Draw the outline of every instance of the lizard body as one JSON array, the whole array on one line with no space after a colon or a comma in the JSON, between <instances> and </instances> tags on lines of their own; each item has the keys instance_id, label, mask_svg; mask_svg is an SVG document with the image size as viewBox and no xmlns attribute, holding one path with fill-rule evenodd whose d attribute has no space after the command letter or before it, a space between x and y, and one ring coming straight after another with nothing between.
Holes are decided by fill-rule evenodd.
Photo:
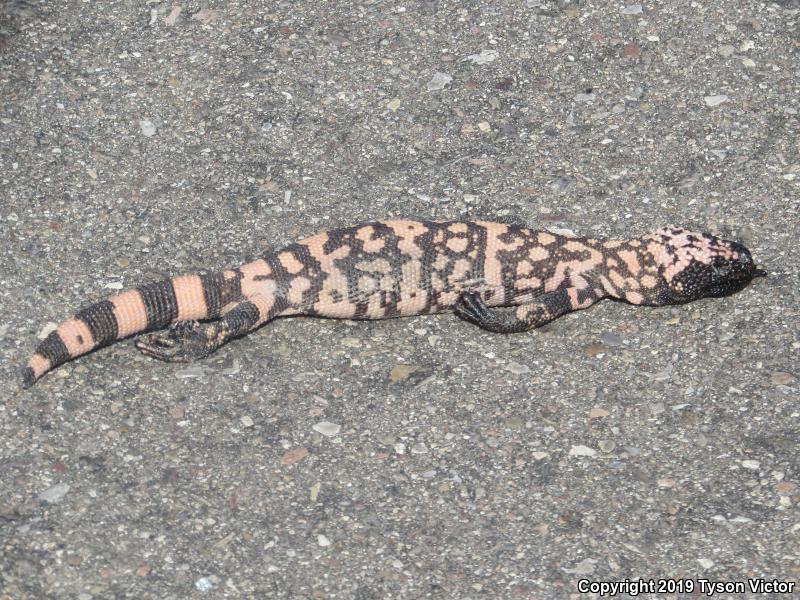
<instances>
[{"instance_id":1,"label":"lizard body","mask_svg":"<svg viewBox=\"0 0 800 600\"><path fill-rule=\"evenodd\" d=\"M627 240L599 240L581 237L568 237L511 224L481 221L385 220L319 233L239 267L214 273L184 275L130 289L84 308L60 325L43 340L23 369L23 386L28 387L56 366L120 339L148 331L167 329L138 339L135 346L145 354L169 362L183 362L208 356L229 340L246 334L276 317L302 315L354 319L384 319L454 310L460 317L490 331L502 333L520 332L541 326L569 312L585 308L606 297L638 305L682 304L706 296L717 297L734 293L765 272L756 267L748 250L738 243L669 226L643 237Z\"/></svg>"}]
</instances>

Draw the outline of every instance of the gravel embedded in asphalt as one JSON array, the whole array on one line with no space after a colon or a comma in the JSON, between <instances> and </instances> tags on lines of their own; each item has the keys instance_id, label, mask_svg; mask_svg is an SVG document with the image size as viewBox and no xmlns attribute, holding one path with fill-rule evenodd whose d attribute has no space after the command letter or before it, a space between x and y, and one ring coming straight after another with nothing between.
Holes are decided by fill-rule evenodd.
<instances>
[{"instance_id":1,"label":"gravel embedded in asphalt","mask_svg":"<svg viewBox=\"0 0 800 600\"><path fill-rule=\"evenodd\" d=\"M0 3L0 341L0 598L550 598L583 597L578 582L671 579L745 582L750 577L798 581L800 276L799 5L795 0L765 3L508 1L212 2L12 2ZM395 216L499 218L600 237L631 237L672 222L740 240L771 274L735 296L656 310L605 302L527 335L493 336L448 314L380 322L284 319L229 345L202 363L182 366L148 360L124 341L65 365L22 393L17 374L45 328L90 301L165 275L230 266L317 230Z\"/></svg>"}]
</instances>

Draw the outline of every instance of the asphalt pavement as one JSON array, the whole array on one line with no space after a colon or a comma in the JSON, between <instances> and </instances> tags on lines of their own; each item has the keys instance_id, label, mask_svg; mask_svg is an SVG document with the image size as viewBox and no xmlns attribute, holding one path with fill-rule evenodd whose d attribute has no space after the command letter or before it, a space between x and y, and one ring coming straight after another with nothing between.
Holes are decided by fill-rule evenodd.
<instances>
[{"instance_id":1,"label":"asphalt pavement","mask_svg":"<svg viewBox=\"0 0 800 600\"><path fill-rule=\"evenodd\" d=\"M642 592L639 597L757 597L749 579L796 585L800 574L800 250L800 7L797 2L380 1L164 2L157 0L6 2L0 8L0 511L0 599L219 598L400 599L559 599ZM668 223L704 230L744 243L770 274L734 296L667 308L642 308L606 301L527 335L493 336L448 314L377 322L284 318L190 366L147 360L126 340L65 365L22 392L17 372L47 329L81 307L121 289L179 273L232 266L320 229L401 216L436 218L501 218L598 237L636 237Z\"/></svg>"}]
</instances>

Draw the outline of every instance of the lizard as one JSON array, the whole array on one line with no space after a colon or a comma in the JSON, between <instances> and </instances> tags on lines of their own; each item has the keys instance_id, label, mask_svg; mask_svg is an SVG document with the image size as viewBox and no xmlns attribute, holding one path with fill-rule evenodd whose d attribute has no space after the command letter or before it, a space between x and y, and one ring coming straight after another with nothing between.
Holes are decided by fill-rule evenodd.
<instances>
[{"instance_id":1,"label":"lizard","mask_svg":"<svg viewBox=\"0 0 800 600\"><path fill-rule=\"evenodd\" d=\"M245 335L277 317L301 315L348 319L380 319L452 311L465 320L493 333L516 333L540 327L565 314L588 307L607 297L634 305L662 306L733 294L767 273L755 264L749 250L740 243L670 225L634 239L600 239L567 236L505 222L475 221L434 221L409 219L376 221L318 233L235 268L182 275L126 290L81 309L45 337L22 370L23 387L30 387L49 370L100 347L140 333L155 332L139 337L134 344L143 354L168 362L184 362L207 357L232 339Z\"/></svg>"}]
</instances>

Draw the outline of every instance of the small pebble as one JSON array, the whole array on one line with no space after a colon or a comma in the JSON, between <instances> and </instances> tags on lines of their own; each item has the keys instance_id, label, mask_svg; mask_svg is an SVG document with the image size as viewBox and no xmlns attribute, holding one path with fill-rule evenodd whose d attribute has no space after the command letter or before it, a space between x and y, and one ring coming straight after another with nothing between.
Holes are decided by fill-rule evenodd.
<instances>
[{"instance_id":1,"label":"small pebble","mask_svg":"<svg viewBox=\"0 0 800 600\"><path fill-rule=\"evenodd\" d=\"M628 58L633 58L637 56L641 53L641 49L635 42L630 42L623 47L622 52L622 56Z\"/></svg>"},{"instance_id":2,"label":"small pebble","mask_svg":"<svg viewBox=\"0 0 800 600\"><path fill-rule=\"evenodd\" d=\"M516 416L511 416L504 422L504 426L510 429L516 430L520 430L524 428L524 423L522 419Z\"/></svg>"},{"instance_id":3,"label":"small pebble","mask_svg":"<svg viewBox=\"0 0 800 600\"><path fill-rule=\"evenodd\" d=\"M717 48L717 52L724 57L729 57L735 53L735 49L732 45L726 44Z\"/></svg>"},{"instance_id":4,"label":"small pebble","mask_svg":"<svg viewBox=\"0 0 800 600\"><path fill-rule=\"evenodd\" d=\"M617 444L612 440L600 440L598 444L601 451L607 453L613 451Z\"/></svg>"},{"instance_id":5,"label":"small pebble","mask_svg":"<svg viewBox=\"0 0 800 600\"><path fill-rule=\"evenodd\" d=\"M494 50L487 49L482 51L478 54L469 55L465 60L470 61L474 64L479 65L487 64L496 60L498 56L498 52Z\"/></svg>"},{"instance_id":6,"label":"small pebble","mask_svg":"<svg viewBox=\"0 0 800 600\"><path fill-rule=\"evenodd\" d=\"M511 362L506 365L502 368L507 371L517 375L527 374L531 372L531 369L526 365L515 362Z\"/></svg>"},{"instance_id":7,"label":"small pebble","mask_svg":"<svg viewBox=\"0 0 800 600\"><path fill-rule=\"evenodd\" d=\"M635 4L626 6L621 9L621 13L624 15L633 15L642 14L643 10L642 4Z\"/></svg>"},{"instance_id":8,"label":"small pebble","mask_svg":"<svg viewBox=\"0 0 800 600\"><path fill-rule=\"evenodd\" d=\"M214 582L208 577L202 577L195 581L195 586L198 591L203 592L207 592L211 591L214 587Z\"/></svg>"},{"instance_id":9,"label":"small pebble","mask_svg":"<svg viewBox=\"0 0 800 600\"><path fill-rule=\"evenodd\" d=\"M551 185L556 191L563 192L567 190L575 184L575 179L571 177L565 176L560 176L553 181Z\"/></svg>"},{"instance_id":10,"label":"small pebble","mask_svg":"<svg viewBox=\"0 0 800 600\"><path fill-rule=\"evenodd\" d=\"M290 465L295 463L305 458L308 454L308 450L303 447L299 447L288 451L282 456L280 462L284 465Z\"/></svg>"},{"instance_id":11,"label":"small pebble","mask_svg":"<svg viewBox=\"0 0 800 600\"><path fill-rule=\"evenodd\" d=\"M744 460L740 462L744 468L752 470L758 470L760 467L760 462L755 460Z\"/></svg>"},{"instance_id":12,"label":"small pebble","mask_svg":"<svg viewBox=\"0 0 800 600\"><path fill-rule=\"evenodd\" d=\"M45 339L50 333L57 329L58 325L57 323L50 321L45 324L41 329L37 335L37 339L41 340Z\"/></svg>"},{"instance_id":13,"label":"small pebble","mask_svg":"<svg viewBox=\"0 0 800 600\"><path fill-rule=\"evenodd\" d=\"M175 377L183 379L194 378L199 378L204 376L211 371L209 368L203 365L199 364L194 364L187 367L179 370L174 373Z\"/></svg>"},{"instance_id":14,"label":"small pebble","mask_svg":"<svg viewBox=\"0 0 800 600\"><path fill-rule=\"evenodd\" d=\"M318 498L321 487L321 482L317 482L312 485L310 489L309 496L311 502L316 502Z\"/></svg>"},{"instance_id":15,"label":"small pebble","mask_svg":"<svg viewBox=\"0 0 800 600\"><path fill-rule=\"evenodd\" d=\"M591 457L596 456L597 452L595 450L584 445L573 445L569 451L569 456L582 456Z\"/></svg>"},{"instance_id":16,"label":"small pebble","mask_svg":"<svg viewBox=\"0 0 800 600\"><path fill-rule=\"evenodd\" d=\"M707 106L711 107L715 107L720 105L728 100L728 96L723 94L716 95L706 96L704 99Z\"/></svg>"},{"instance_id":17,"label":"small pebble","mask_svg":"<svg viewBox=\"0 0 800 600\"><path fill-rule=\"evenodd\" d=\"M182 11L182 8L177 6L173 6L170 14L163 18L166 25L170 26L174 26L176 22L178 17Z\"/></svg>"},{"instance_id":18,"label":"small pebble","mask_svg":"<svg viewBox=\"0 0 800 600\"><path fill-rule=\"evenodd\" d=\"M65 483L60 483L52 486L42 492L38 497L39 500L54 504L60 502L69 491L70 489L70 485Z\"/></svg>"},{"instance_id":19,"label":"small pebble","mask_svg":"<svg viewBox=\"0 0 800 600\"><path fill-rule=\"evenodd\" d=\"M139 120L139 124L142 135L146 137L150 137L154 136L156 132L156 128L153 122L147 119Z\"/></svg>"},{"instance_id":20,"label":"small pebble","mask_svg":"<svg viewBox=\"0 0 800 600\"><path fill-rule=\"evenodd\" d=\"M603 333L600 337L600 342L604 345L613 347L622 345L622 338L616 334L608 333Z\"/></svg>"},{"instance_id":21,"label":"small pebble","mask_svg":"<svg viewBox=\"0 0 800 600\"><path fill-rule=\"evenodd\" d=\"M771 383L777 385L787 385L791 383L794 378L790 373L781 371L771 372L770 377Z\"/></svg>"},{"instance_id":22,"label":"small pebble","mask_svg":"<svg viewBox=\"0 0 800 600\"><path fill-rule=\"evenodd\" d=\"M598 561L591 558L587 558L577 563L573 569L564 569L566 572L577 575L589 575L594 573L596 565Z\"/></svg>"},{"instance_id":23,"label":"small pebble","mask_svg":"<svg viewBox=\"0 0 800 600\"><path fill-rule=\"evenodd\" d=\"M341 426L331 422L323 421L315 424L312 428L317 432L327 437L332 437L338 434L341 430Z\"/></svg>"},{"instance_id":24,"label":"small pebble","mask_svg":"<svg viewBox=\"0 0 800 600\"><path fill-rule=\"evenodd\" d=\"M322 547L327 547L331 545L331 542L329 538L323 534L319 534L317 537L317 541L319 546Z\"/></svg>"},{"instance_id":25,"label":"small pebble","mask_svg":"<svg viewBox=\"0 0 800 600\"><path fill-rule=\"evenodd\" d=\"M319 374L314 372L308 371L301 371L291 376L291 379L293 382L300 383L308 381L312 381L318 378Z\"/></svg>"},{"instance_id":26,"label":"small pebble","mask_svg":"<svg viewBox=\"0 0 800 600\"><path fill-rule=\"evenodd\" d=\"M428 450L427 446L423 443L417 443L412 446L411 451L412 454L427 454Z\"/></svg>"},{"instance_id":27,"label":"small pebble","mask_svg":"<svg viewBox=\"0 0 800 600\"><path fill-rule=\"evenodd\" d=\"M435 91L444 89L446 86L452 82L452 76L445 73L440 72L436 72L426 86L427 91Z\"/></svg>"},{"instance_id":28,"label":"small pebble","mask_svg":"<svg viewBox=\"0 0 800 600\"><path fill-rule=\"evenodd\" d=\"M714 561L710 559L697 559L697 562L705 569L709 569L715 565Z\"/></svg>"},{"instance_id":29,"label":"small pebble","mask_svg":"<svg viewBox=\"0 0 800 600\"><path fill-rule=\"evenodd\" d=\"M609 411L599 407L593 407L589 412L589 418L603 418L609 416Z\"/></svg>"},{"instance_id":30,"label":"small pebble","mask_svg":"<svg viewBox=\"0 0 800 600\"><path fill-rule=\"evenodd\" d=\"M205 8L200 10L191 16L191 20L196 20L206 24L210 23L214 21L218 18L218 12L213 9Z\"/></svg>"},{"instance_id":31,"label":"small pebble","mask_svg":"<svg viewBox=\"0 0 800 600\"><path fill-rule=\"evenodd\" d=\"M240 422L241 422L243 426L248 428L253 426L254 425L254 421L253 420L250 416L246 415L241 417Z\"/></svg>"},{"instance_id":32,"label":"small pebble","mask_svg":"<svg viewBox=\"0 0 800 600\"><path fill-rule=\"evenodd\" d=\"M607 349L605 345L593 343L586 346L584 350L584 354L588 357L594 357L603 355Z\"/></svg>"},{"instance_id":33,"label":"small pebble","mask_svg":"<svg viewBox=\"0 0 800 600\"><path fill-rule=\"evenodd\" d=\"M390 370L389 378L392 383L397 383L408 379L411 374L419 370L421 368L417 365L399 364Z\"/></svg>"}]
</instances>

